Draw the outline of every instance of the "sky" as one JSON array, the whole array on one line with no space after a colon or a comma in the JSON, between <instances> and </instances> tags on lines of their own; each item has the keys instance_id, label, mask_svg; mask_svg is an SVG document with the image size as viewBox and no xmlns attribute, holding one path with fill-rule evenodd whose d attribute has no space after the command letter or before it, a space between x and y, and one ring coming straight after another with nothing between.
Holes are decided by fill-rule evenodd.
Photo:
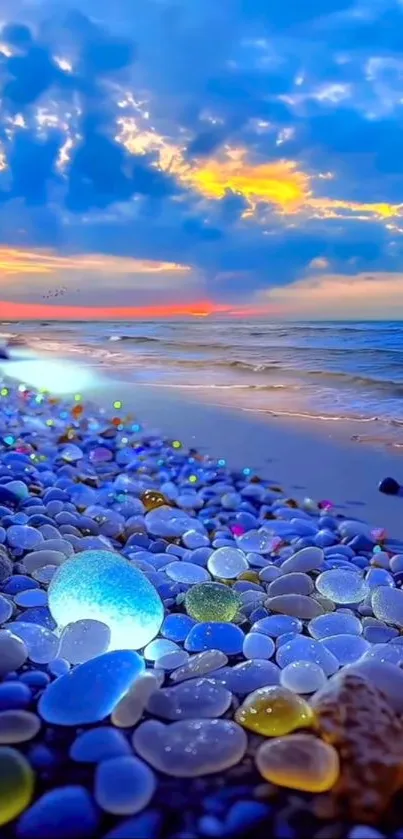
<instances>
[{"instance_id":1,"label":"sky","mask_svg":"<svg viewBox=\"0 0 403 839\"><path fill-rule=\"evenodd\" d=\"M0 15L0 319L102 319L195 316L299 318L403 318L403 0L198 0L2 0Z\"/></svg>"}]
</instances>

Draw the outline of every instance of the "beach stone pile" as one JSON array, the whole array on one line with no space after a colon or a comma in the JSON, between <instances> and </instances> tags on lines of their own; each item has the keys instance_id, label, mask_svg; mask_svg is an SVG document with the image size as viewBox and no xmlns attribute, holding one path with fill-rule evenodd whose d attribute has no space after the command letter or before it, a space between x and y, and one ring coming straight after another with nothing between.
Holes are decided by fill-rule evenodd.
<instances>
[{"instance_id":1,"label":"beach stone pile","mask_svg":"<svg viewBox=\"0 0 403 839\"><path fill-rule=\"evenodd\" d=\"M92 837L119 839L131 836L177 839L248 835L298 839L403 837L403 545L365 523L341 517L331 503L288 498L280 487L255 475L248 466L235 473L225 463L143 430L136 418L126 415L121 401L106 412L85 404L79 393L71 402L5 383L0 394L0 830L5 839Z\"/></svg>"}]
</instances>

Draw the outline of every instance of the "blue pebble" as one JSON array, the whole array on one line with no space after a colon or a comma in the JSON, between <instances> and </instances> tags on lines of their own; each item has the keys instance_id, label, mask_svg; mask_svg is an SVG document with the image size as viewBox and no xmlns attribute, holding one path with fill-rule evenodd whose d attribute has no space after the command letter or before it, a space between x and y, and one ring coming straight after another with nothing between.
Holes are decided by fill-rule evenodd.
<instances>
[{"instance_id":1,"label":"blue pebble","mask_svg":"<svg viewBox=\"0 0 403 839\"><path fill-rule=\"evenodd\" d=\"M144 660L132 650L117 650L106 653L80 665L65 675L60 677L50 684L40 698L37 708L40 714L48 723L71 726L97 722L108 716L130 687L135 679L144 669Z\"/></svg>"},{"instance_id":2,"label":"blue pebble","mask_svg":"<svg viewBox=\"0 0 403 839\"><path fill-rule=\"evenodd\" d=\"M245 830L256 825L259 822L266 818L270 815L271 809L267 804L261 802L250 800L240 800L233 805L225 821L225 826L227 830L234 831Z\"/></svg>"},{"instance_id":3,"label":"blue pebble","mask_svg":"<svg viewBox=\"0 0 403 839\"><path fill-rule=\"evenodd\" d=\"M115 827L105 835L104 839L133 839L133 837L138 837L142 839L157 839L161 831L163 819L162 814L155 810L148 810L121 823Z\"/></svg>"},{"instance_id":4,"label":"blue pebble","mask_svg":"<svg viewBox=\"0 0 403 839\"><path fill-rule=\"evenodd\" d=\"M324 548L324 552L326 559L332 556L341 554L348 558L348 559L354 557L354 550L347 545L338 544L332 547Z\"/></svg>"},{"instance_id":5,"label":"blue pebble","mask_svg":"<svg viewBox=\"0 0 403 839\"><path fill-rule=\"evenodd\" d=\"M59 763L59 759L56 753L48 746L42 743L36 743L29 749L28 756L29 761L34 769L41 771L53 769Z\"/></svg>"},{"instance_id":6,"label":"blue pebble","mask_svg":"<svg viewBox=\"0 0 403 839\"><path fill-rule=\"evenodd\" d=\"M0 711L26 708L30 704L32 697L32 693L28 686L18 681L10 681L0 684Z\"/></svg>"},{"instance_id":7,"label":"blue pebble","mask_svg":"<svg viewBox=\"0 0 403 839\"><path fill-rule=\"evenodd\" d=\"M26 575L12 575L8 580L3 587L3 593L14 596L15 595L22 591L39 588L40 586L39 582Z\"/></svg>"},{"instance_id":8,"label":"blue pebble","mask_svg":"<svg viewBox=\"0 0 403 839\"><path fill-rule=\"evenodd\" d=\"M355 552L364 551L372 551L375 543L364 535L363 534L359 534L349 541L348 546L352 548Z\"/></svg>"},{"instance_id":9,"label":"blue pebble","mask_svg":"<svg viewBox=\"0 0 403 839\"><path fill-rule=\"evenodd\" d=\"M307 547L315 546L314 538L306 536L299 539L295 542L294 546L296 551L300 550Z\"/></svg>"},{"instance_id":10,"label":"blue pebble","mask_svg":"<svg viewBox=\"0 0 403 839\"><path fill-rule=\"evenodd\" d=\"M196 621L187 615L180 613L171 613L165 618L161 628L161 634L167 639L177 642L184 641L187 637L193 626L196 626Z\"/></svg>"},{"instance_id":11,"label":"blue pebble","mask_svg":"<svg viewBox=\"0 0 403 839\"><path fill-rule=\"evenodd\" d=\"M83 837L83 839L94 836L99 828L100 820L99 812L89 792L83 786L65 786L50 791L41 796L19 819L16 832L18 839L56 839L70 839L75 836Z\"/></svg>"},{"instance_id":12,"label":"blue pebble","mask_svg":"<svg viewBox=\"0 0 403 839\"><path fill-rule=\"evenodd\" d=\"M365 557L360 556L356 556L351 559L351 564L354 565L359 568L364 569L368 567L368 559Z\"/></svg>"},{"instance_id":13,"label":"blue pebble","mask_svg":"<svg viewBox=\"0 0 403 839\"><path fill-rule=\"evenodd\" d=\"M324 529L319 531L314 538L315 545L318 547L326 547L331 546L337 543L337 536L332 532L328 530Z\"/></svg>"},{"instance_id":14,"label":"blue pebble","mask_svg":"<svg viewBox=\"0 0 403 839\"><path fill-rule=\"evenodd\" d=\"M29 686L36 690L44 689L50 683L50 678L47 673L39 670L33 670L23 673L20 677L20 682Z\"/></svg>"},{"instance_id":15,"label":"blue pebble","mask_svg":"<svg viewBox=\"0 0 403 839\"><path fill-rule=\"evenodd\" d=\"M47 606L39 606L26 609L22 614L18 616L16 620L25 622L38 624L51 630L56 629L56 623L51 614Z\"/></svg>"},{"instance_id":16,"label":"blue pebble","mask_svg":"<svg viewBox=\"0 0 403 839\"><path fill-rule=\"evenodd\" d=\"M245 636L241 629L234 624L223 622L207 622L196 624L189 633L185 641L185 649L195 653L213 649L217 649L228 655L235 655L241 652Z\"/></svg>"},{"instance_id":17,"label":"blue pebble","mask_svg":"<svg viewBox=\"0 0 403 839\"><path fill-rule=\"evenodd\" d=\"M70 752L70 757L74 760L81 763L96 763L111 758L133 754L128 742L122 732L112 727L106 726L85 731L76 738L71 747Z\"/></svg>"}]
</instances>

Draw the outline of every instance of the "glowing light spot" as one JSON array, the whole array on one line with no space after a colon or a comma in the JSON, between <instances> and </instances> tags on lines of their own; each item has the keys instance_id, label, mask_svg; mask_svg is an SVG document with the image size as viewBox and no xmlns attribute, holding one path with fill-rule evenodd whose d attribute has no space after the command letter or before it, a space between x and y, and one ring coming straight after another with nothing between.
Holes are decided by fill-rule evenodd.
<instances>
[{"instance_id":1,"label":"glowing light spot","mask_svg":"<svg viewBox=\"0 0 403 839\"><path fill-rule=\"evenodd\" d=\"M217 463L219 467L225 467L226 465L226 460L222 458L218 460Z\"/></svg>"},{"instance_id":2,"label":"glowing light spot","mask_svg":"<svg viewBox=\"0 0 403 839\"><path fill-rule=\"evenodd\" d=\"M15 437L11 436L12 435L7 435L7 436L3 438L5 444L9 446L12 446L15 442Z\"/></svg>"},{"instance_id":3,"label":"glowing light spot","mask_svg":"<svg viewBox=\"0 0 403 839\"><path fill-rule=\"evenodd\" d=\"M157 635L163 620L163 605L157 592L145 575L117 553L99 550L82 552L59 567L51 582L48 593L50 610L59 627L84 619L94 619L106 624L111 630L110 650L139 649L145 646Z\"/></svg>"},{"instance_id":4,"label":"glowing light spot","mask_svg":"<svg viewBox=\"0 0 403 839\"><path fill-rule=\"evenodd\" d=\"M245 467L243 470L243 474L246 476L249 476L251 473L251 469L249 467Z\"/></svg>"},{"instance_id":5,"label":"glowing light spot","mask_svg":"<svg viewBox=\"0 0 403 839\"><path fill-rule=\"evenodd\" d=\"M181 442L177 440L175 440L174 442L173 440L172 447L175 449L180 449L182 446Z\"/></svg>"},{"instance_id":6,"label":"glowing light spot","mask_svg":"<svg viewBox=\"0 0 403 839\"><path fill-rule=\"evenodd\" d=\"M78 393L76 395L75 393L74 399L77 403L78 402L82 400L82 395Z\"/></svg>"},{"instance_id":7,"label":"glowing light spot","mask_svg":"<svg viewBox=\"0 0 403 839\"><path fill-rule=\"evenodd\" d=\"M114 409L118 410L122 409L123 405L123 404L120 400L116 400L113 404Z\"/></svg>"},{"instance_id":8,"label":"glowing light spot","mask_svg":"<svg viewBox=\"0 0 403 839\"><path fill-rule=\"evenodd\" d=\"M10 393L9 392L8 388L5 387L0 390L0 392L1 396L5 397L6 396Z\"/></svg>"},{"instance_id":9,"label":"glowing light spot","mask_svg":"<svg viewBox=\"0 0 403 839\"><path fill-rule=\"evenodd\" d=\"M196 483L198 479L198 478L195 474L189 476L189 483Z\"/></svg>"}]
</instances>

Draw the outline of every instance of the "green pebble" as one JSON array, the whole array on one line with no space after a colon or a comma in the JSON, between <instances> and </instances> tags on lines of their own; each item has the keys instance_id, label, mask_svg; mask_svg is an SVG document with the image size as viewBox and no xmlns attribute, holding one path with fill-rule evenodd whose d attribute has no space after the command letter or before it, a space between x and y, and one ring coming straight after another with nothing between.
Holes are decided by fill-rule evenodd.
<instances>
[{"instance_id":1,"label":"green pebble","mask_svg":"<svg viewBox=\"0 0 403 839\"><path fill-rule=\"evenodd\" d=\"M185 601L185 607L189 616L200 622L231 622L240 608L241 601L238 595L230 588L223 584L212 582L195 584L186 594Z\"/></svg>"},{"instance_id":2,"label":"green pebble","mask_svg":"<svg viewBox=\"0 0 403 839\"><path fill-rule=\"evenodd\" d=\"M15 749L7 747L0 747L0 826L6 824L11 821L21 814L29 805L32 797L34 786L34 774L30 765L24 756Z\"/></svg>"}]
</instances>

